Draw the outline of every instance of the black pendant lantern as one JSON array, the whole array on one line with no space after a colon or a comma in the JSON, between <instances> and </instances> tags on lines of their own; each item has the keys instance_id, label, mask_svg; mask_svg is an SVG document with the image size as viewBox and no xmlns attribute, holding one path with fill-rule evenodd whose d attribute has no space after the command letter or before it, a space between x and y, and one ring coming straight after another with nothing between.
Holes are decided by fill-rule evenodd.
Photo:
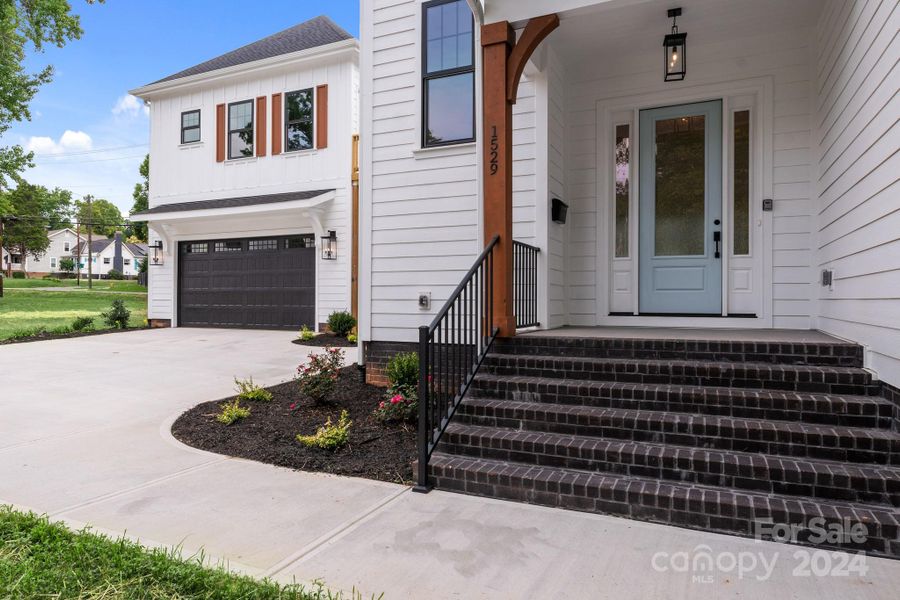
<instances>
[{"instance_id":1,"label":"black pendant lantern","mask_svg":"<svg viewBox=\"0 0 900 600\"><path fill-rule=\"evenodd\" d=\"M324 260L337 260L337 246L336 231L332 230L329 230L328 235L321 237L321 258Z\"/></svg>"},{"instance_id":2,"label":"black pendant lantern","mask_svg":"<svg viewBox=\"0 0 900 600\"><path fill-rule=\"evenodd\" d=\"M676 23L677 16L681 16L682 10L681 8L668 9L668 17L673 19L671 33L664 37L664 51L665 57L664 81L679 81L685 79L686 69L686 33L679 33Z\"/></svg>"},{"instance_id":3,"label":"black pendant lantern","mask_svg":"<svg viewBox=\"0 0 900 600\"><path fill-rule=\"evenodd\" d=\"M163 244L161 240L158 240L152 244L147 247L152 250L152 265L163 265Z\"/></svg>"}]
</instances>

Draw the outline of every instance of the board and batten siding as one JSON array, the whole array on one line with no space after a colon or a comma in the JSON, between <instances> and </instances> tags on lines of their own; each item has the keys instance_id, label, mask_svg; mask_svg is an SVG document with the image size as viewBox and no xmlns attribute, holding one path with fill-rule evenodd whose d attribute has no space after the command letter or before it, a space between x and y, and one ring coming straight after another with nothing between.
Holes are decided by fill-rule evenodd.
<instances>
[{"instance_id":1,"label":"board and batten siding","mask_svg":"<svg viewBox=\"0 0 900 600\"><path fill-rule=\"evenodd\" d=\"M241 72L160 95L150 103L150 207L180 202L320 189L335 189L335 198L322 209L320 217L324 230L335 230L338 240L338 259L333 261L317 260L317 322L325 322L331 312L350 309L351 163L352 135L358 132L358 88L359 78L355 50L305 64L287 64L256 71ZM272 155L272 94L314 87L328 84L328 148ZM216 162L216 105L266 97L266 151L264 156ZM181 226L175 242L191 239L285 235L297 233L315 233L310 220L298 213L295 220L282 217L229 219ZM148 314L151 319L175 319L177 246L167 249L164 265L150 267ZM194 144L180 144L180 118L182 111L201 109L201 142ZM258 127L260 122L254 101L254 124ZM151 243L158 239L151 222Z\"/></svg>"},{"instance_id":2,"label":"board and batten siding","mask_svg":"<svg viewBox=\"0 0 900 600\"><path fill-rule=\"evenodd\" d=\"M774 33L758 33L720 43L693 43L690 50L689 77L681 86L709 84L763 77L772 77L774 91L773 122L768 126L774 139L773 182L775 203L771 244L773 303L770 309L774 327L806 329L811 327L813 311L813 235L810 174L812 150L810 108L812 27L794 31ZM666 106L666 94L673 84L665 84L660 76L659 53L654 45L653 50L624 52L613 61L583 61L579 64L567 65L565 98L566 186L570 205L565 280L569 324L589 326L597 323L598 243L606 243L604 231L598 241L596 213L598 203L597 174L597 100L659 92L659 106Z\"/></svg>"},{"instance_id":3,"label":"board and batten siding","mask_svg":"<svg viewBox=\"0 0 900 600\"><path fill-rule=\"evenodd\" d=\"M815 178L816 270L833 269L834 277L833 290L816 284L819 329L863 344L867 350L866 362L884 381L900 387L900 201L898 144L900 105L897 95L900 76L898 72L900 13L897 0L831 0L821 14L816 38L814 140L818 150L814 166Z\"/></svg>"}]
</instances>

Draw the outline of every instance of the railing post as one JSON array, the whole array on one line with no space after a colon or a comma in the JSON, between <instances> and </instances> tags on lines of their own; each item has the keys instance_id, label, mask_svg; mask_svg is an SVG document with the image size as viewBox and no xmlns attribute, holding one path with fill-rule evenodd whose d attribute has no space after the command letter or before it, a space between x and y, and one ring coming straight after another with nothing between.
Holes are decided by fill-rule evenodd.
<instances>
[{"instance_id":1,"label":"railing post","mask_svg":"<svg viewBox=\"0 0 900 600\"><path fill-rule=\"evenodd\" d=\"M429 326L419 326L419 347L418 351L419 365L418 400L419 413L418 418L418 450L417 483L413 488L413 492L426 493L431 490L428 481L428 471L429 451L428 447L430 430L428 416L428 410L430 406L430 393L428 377L429 353L428 339L429 335Z\"/></svg>"}]
</instances>

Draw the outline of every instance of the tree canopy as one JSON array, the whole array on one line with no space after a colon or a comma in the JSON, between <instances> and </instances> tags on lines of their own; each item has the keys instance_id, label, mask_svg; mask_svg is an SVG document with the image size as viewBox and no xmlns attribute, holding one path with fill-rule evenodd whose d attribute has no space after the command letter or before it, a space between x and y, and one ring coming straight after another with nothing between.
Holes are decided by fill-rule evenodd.
<instances>
[{"instance_id":1,"label":"tree canopy","mask_svg":"<svg viewBox=\"0 0 900 600\"><path fill-rule=\"evenodd\" d=\"M43 193L46 189L23 182L8 194L7 198L14 208L14 213L17 218L6 221L2 243L7 252L11 254L20 254L23 258L29 255L36 259L40 258L46 251L50 244L46 222L40 215L44 205Z\"/></svg>"},{"instance_id":2,"label":"tree canopy","mask_svg":"<svg viewBox=\"0 0 900 600\"><path fill-rule=\"evenodd\" d=\"M0 0L0 95L0 137L7 132L13 122L32 119L29 106L40 86L52 80L53 68L50 64L34 74L26 71L24 64L29 47L35 52L42 52L45 45L64 46L67 42L80 38L83 33L78 16L72 13L71 6L64 0ZM8 147L0 147L0 191L9 189L10 181L19 182L21 170L33 165L33 153L26 153L19 145ZM96 0L86 0L90 5Z\"/></svg>"},{"instance_id":3,"label":"tree canopy","mask_svg":"<svg viewBox=\"0 0 900 600\"><path fill-rule=\"evenodd\" d=\"M82 200L75 203L76 211L76 220L82 224L82 231L86 232L90 229L95 234L110 237L118 230L123 228L124 219L118 207L105 199L93 199L92 203L91 212L88 211L88 204L86 200Z\"/></svg>"},{"instance_id":4,"label":"tree canopy","mask_svg":"<svg viewBox=\"0 0 900 600\"><path fill-rule=\"evenodd\" d=\"M134 203L131 209L131 214L149 209L149 153L142 162L139 168L139 173L142 177L142 181L135 184L133 192ZM148 227L146 222L135 222L130 224L130 234L143 243L148 241Z\"/></svg>"}]
</instances>

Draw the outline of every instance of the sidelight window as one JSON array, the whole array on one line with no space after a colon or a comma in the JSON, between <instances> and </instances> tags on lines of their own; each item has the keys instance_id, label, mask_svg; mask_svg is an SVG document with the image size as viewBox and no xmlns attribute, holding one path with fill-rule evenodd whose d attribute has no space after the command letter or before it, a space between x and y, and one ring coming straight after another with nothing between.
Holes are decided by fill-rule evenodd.
<instances>
[{"instance_id":1,"label":"sidelight window","mask_svg":"<svg viewBox=\"0 0 900 600\"><path fill-rule=\"evenodd\" d=\"M732 174L733 190L733 255L750 255L750 110L740 110L733 113L733 127L734 137Z\"/></svg>"},{"instance_id":2,"label":"sidelight window","mask_svg":"<svg viewBox=\"0 0 900 600\"><path fill-rule=\"evenodd\" d=\"M614 257L629 257L630 163L630 124L616 125L615 134L615 251Z\"/></svg>"}]
</instances>

